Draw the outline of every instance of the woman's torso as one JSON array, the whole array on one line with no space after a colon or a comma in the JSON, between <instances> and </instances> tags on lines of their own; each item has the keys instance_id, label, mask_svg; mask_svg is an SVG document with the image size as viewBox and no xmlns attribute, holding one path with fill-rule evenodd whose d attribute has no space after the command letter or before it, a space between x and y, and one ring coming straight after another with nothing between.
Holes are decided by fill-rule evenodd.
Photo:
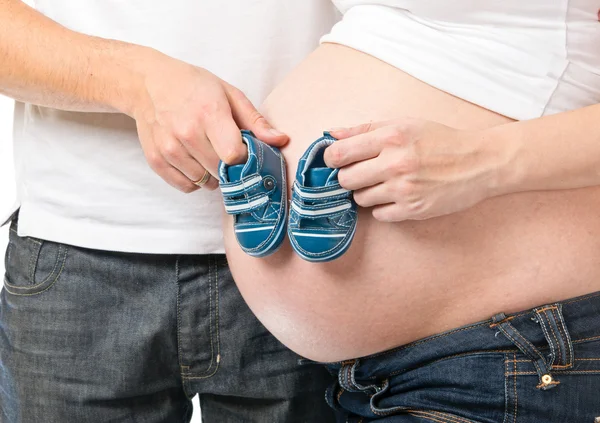
<instances>
[{"instance_id":1,"label":"woman's torso","mask_svg":"<svg viewBox=\"0 0 600 423\"><path fill-rule=\"evenodd\" d=\"M258 317L282 342L302 355L321 361L333 361L370 354L471 322L487 318L498 312L511 312L600 289L600 188L564 191L520 193L488 200L466 211L435 219L386 224L375 221L368 210L361 210L357 234L351 249L341 258L328 264L311 264L296 257L287 243L276 255L265 259L254 259L243 254L235 244L230 224L226 224L226 241L230 265L242 294ZM324 44L275 90L264 105L264 111L275 125L292 136L292 142L284 150L288 163L288 174L294 175L297 160L308 145L325 128L395 118L408 115L437 121L459 128L483 128L510 122L508 118L439 90L383 62L349 48Z\"/></svg>"}]
</instances>

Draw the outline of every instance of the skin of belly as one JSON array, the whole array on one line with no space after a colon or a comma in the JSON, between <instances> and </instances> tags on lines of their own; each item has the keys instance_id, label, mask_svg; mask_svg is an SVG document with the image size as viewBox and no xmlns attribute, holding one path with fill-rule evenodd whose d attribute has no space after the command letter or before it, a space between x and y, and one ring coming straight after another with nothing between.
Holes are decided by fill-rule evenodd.
<instances>
[{"instance_id":1,"label":"skin of belly","mask_svg":"<svg viewBox=\"0 0 600 423\"><path fill-rule=\"evenodd\" d=\"M600 189L519 193L490 199L464 212L429 220L382 223L375 220L368 209L361 209L356 236L349 251L335 262L317 264L304 261L294 254L287 240L277 254L259 260L246 255L237 246L229 217L225 221L225 237L228 260L240 292L261 322L284 344L301 355L317 361L329 362L369 355L459 326L486 319L499 312L508 313L600 290ZM288 184L293 182L298 160L304 151L325 129L409 116L433 120L458 128L477 129L507 123L509 119L435 89L370 56L339 45L323 44L278 86L263 105L262 111L274 126L290 135L291 143L283 149L288 165Z\"/></svg>"}]
</instances>

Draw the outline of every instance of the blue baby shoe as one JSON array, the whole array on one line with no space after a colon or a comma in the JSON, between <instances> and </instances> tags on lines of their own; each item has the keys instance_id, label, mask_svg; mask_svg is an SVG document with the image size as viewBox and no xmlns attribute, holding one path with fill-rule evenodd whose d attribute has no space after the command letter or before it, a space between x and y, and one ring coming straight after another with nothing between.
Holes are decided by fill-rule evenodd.
<instances>
[{"instance_id":1,"label":"blue baby shoe","mask_svg":"<svg viewBox=\"0 0 600 423\"><path fill-rule=\"evenodd\" d=\"M220 189L222 193L226 212L234 217L234 229L237 240L243 251L252 256L263 257L274 253L281 244L285 236L287 192L285 161L279 150L264 143L256 138L252 132L243 130L242 134L243 142L247 145L248 153L248 160L243 164L230 166L220 161L219 166Z\"/></svg>"},{"instance_id":2,"label":"blue baby shoe","mask_svg":"<svg viewBox=\"0 0 600 423\"><path fill-rule=\"evenodd\" d=\"M357 220L357 206L352 197L352 192L341 187L338 180L338 169L331 169L326 166L324 160L324 150L337 140L326 131L323 137L312 143L300 159L292 192L292 198L289 215L288 234L292 247L299 256L308 261L318 262L334 260L346 252L352 241L356 230Z\"/></svg>"}]
</instances>

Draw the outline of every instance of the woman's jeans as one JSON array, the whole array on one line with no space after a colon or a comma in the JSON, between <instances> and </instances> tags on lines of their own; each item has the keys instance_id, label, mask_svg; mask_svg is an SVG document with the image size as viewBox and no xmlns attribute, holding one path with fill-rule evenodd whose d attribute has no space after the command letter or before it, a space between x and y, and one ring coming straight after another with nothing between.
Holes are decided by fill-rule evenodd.
<instances>
[{"instance_id":1,"label":"woman's jeans","mask_svg":"<svg viewBox=\"0 0 600 423\"><path fill-rule=\"evenodd\" d=\"M350 422L519 423L600 423L600 292L544 306L511 315L497 314L489 320L462 327L364 358L327 365L337 378L326 394L329 404L341 413L340 422Z\"/></svg>"}]
</instances>

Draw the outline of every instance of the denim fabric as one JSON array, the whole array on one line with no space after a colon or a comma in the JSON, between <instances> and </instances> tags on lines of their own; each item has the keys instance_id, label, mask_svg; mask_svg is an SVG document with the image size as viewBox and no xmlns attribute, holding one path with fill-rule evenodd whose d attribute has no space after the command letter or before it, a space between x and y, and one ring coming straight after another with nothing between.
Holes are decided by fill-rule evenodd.
<instances>
[{"instance_id":1,"label":"denim fabric","mask_svg":"<svg viewBox=\"0 0 600 423\"><path fill-rule=\"evenodd\" d=\"M363 422L506 423L600 423L600 293L596 293L511 315L498 314L486 321L459 328L364 358L328 364L328 368L337 376L337 381L328 389L327 399L331 406L341 412L340 422Z\"/></svg>"},{"instance_id":2,"label":"denim fabric","mask_svg":"<svg viewBox=\"0 0 600 423\"><path fill-rule=\"evenodd\" d=\"M204 422L237 422L328 422L336 420L324 399L325 387L334 380L322 366L300 366L296 355L283 346L257 321L243 301L231 277L223 255L191 256L149 255L97 251L19 236L13 221L6 257L6 277L0 305L0 422L12 423L190 422L192 410L191 397L199 392Z\"/></svg>"}]
</instances>

